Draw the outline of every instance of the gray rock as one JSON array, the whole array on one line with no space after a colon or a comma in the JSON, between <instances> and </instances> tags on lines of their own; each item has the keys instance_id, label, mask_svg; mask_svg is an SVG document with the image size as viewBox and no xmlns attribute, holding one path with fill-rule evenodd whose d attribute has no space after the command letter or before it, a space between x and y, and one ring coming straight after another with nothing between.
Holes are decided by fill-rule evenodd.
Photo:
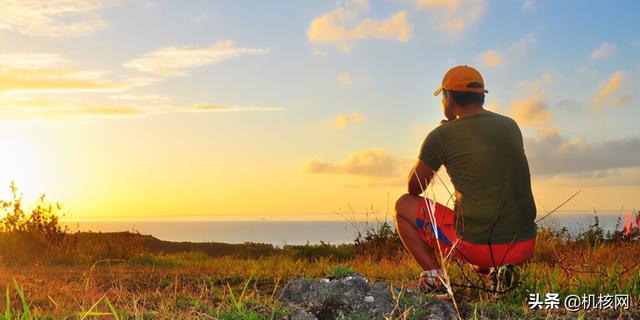
<instances>
[{"instance_id":1,"label":"gray rock","mask_svg":"<svg viewBox=\"0 0 640 320\"><path fill-rule=\"evenodd\" d=\"M408 308L413 315L413 319L456 319L456 314L451 302L442 302L435 299L428 299L425 295L406 289L393 288L395 294L392 294L392 288L387 283L371 283L361 274L355 273L350 275L334 278L314 279L295 278L277 292L277 297L280 303L292 311L290 319L297 320L362 319L381 319L398 317Z\"/></svg>"}]
</instances>

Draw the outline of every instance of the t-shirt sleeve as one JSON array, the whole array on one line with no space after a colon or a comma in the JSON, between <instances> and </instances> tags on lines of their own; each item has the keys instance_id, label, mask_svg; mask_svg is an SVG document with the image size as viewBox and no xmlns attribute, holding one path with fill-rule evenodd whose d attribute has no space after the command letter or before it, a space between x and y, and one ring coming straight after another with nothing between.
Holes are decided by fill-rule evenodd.
<instances>
[{"instance_id":1,"label":"t-shirt sleeve","mask_svg":"<svg viewBox=\"0 0 640 320\"><path fill-rule=\"evenodd\" d=\"M439 136L436 130L429 133L425 139L421 147L419 155L419 159L421 160L435 171L439 169L442 164L442 156L439 139Z\"/></svg>"},{"instance_id":2,"label":"t-shirt sleeve","mask_svg":"<svg viewBox=\"0 0 640 320\"><path fill-rule=\"evenodd\" d=\"M518 139L518 144L523 150L524 148L524 143L522 133L516 121L512 119L512 123L514 127L514 131L516 131Z\"/></svg>"}]
</instances>

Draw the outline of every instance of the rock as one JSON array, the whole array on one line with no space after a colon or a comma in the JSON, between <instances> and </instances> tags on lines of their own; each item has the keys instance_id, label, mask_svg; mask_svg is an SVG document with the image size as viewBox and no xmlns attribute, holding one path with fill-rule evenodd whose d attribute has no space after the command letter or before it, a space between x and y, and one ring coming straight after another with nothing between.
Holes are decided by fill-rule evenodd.
<instances>
[{"instance_id":1,"label":"rock","mask_svg":"<svg viewBox=\"0 0 640 320\"><path fill-rule=\"evenodd\" d=\"M291 310L290 320L324 320L361 318L366 319L376 319L395 318L410 307L414 316L413 319L456 319L456 314L451 302L442 302L435 299L428 299L425 295L406 289L393 288L394 294L392 295L391 287L385 283L371 283L361 274L356 273L346 276L314 280L301 278L295 278L277 292L276 296L280 303ZM394 300L394 296L401 298Z\"/></svg>"}]
</instances>

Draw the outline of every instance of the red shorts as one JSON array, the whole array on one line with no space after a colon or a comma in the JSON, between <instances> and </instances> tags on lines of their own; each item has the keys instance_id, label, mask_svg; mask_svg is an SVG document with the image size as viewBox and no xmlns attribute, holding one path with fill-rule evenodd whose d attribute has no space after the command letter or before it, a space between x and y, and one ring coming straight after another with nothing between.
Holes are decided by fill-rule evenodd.
<instances>
[{"instance_id":1,"label":"red shorts","mask_svg":"<svg viewBox=\"0 0 640 320\"><path fill-rule=\"evenodd\" d=\"M438 242L445 256L449 253L453 244L457 241L455 248L454 254L465 262L478 266L482 269L507 264L522 264L534 255L535 239L520 241L509 243L491 244L491 250L488 244L476 244L465 241L456 235L455 230L455 212L449 208L438 203L427 199L426 201L421 201L417 211L416 221L421 237L426 241L428 245L437 250ZM436 221L438 237L437 242L434 235L434 231L427 206L427 201L430 203ZM493 261L491 257L491 251L493 254Z\"/></svg>"}]
</instances>

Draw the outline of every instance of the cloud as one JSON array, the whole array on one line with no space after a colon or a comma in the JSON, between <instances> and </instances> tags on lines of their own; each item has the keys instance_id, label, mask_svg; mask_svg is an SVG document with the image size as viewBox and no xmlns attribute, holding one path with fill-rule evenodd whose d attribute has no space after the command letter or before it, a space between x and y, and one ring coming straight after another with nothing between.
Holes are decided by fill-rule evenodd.
<instances>
[{"instance_id":1,"label":"cloud","mask_svg":"<svg viewBox=\"0 0 640 320\"><path fill-rule=\"evenodd\" d=\"M526 11L531 11L535 10L536 5L534 1L535 0L525 0L523 4L522 9Z\"/></svg>"},{"instance_id":2,"label":"cloud","mask_svg":"<svg viewBox=\"0 0 640 320\"><path fill-rule=\"evenodd\" d=\"M366 149L357 151L351 154L342 162L338 164L333 164L321 159L314 159L307 162L303 167L303 171L307 173L349 174L381 177L397 175L398 167L401 162L388 154L386 150L382 149L376 149L370 150Z\"/></svg>"},{"instance_id":3,"label":"cloud","mask_svg":"<svg viewBox=\"0 0 640 320\"><path fill-rule=\"evenodd\" d=\"M480 60L480 61L482 65L490 68L492 67L501 66L503 63L503 59L502 54L494 50L488 50L482 54Z\"/></svg>"},{"instance_id":4,"label":"cloud","mask_svg":"<svg viewBox=\"0 0 640 320\"><path fill-rule=\"evenodd\" d=\"M67 93L72 92L111 92L122 91L137 87L146 86L158 81L158 79L150 78L131 78L120 81L116 81L105 79L109 72L105 70L78 69L70 67L71 61L58 54L44 53L14 53L10 54L0 54L0 93L35 92Z\"/></svg>"},{"instance_id":5,"label":"cloud","mask_svg":"<svg viewBox=\"0 0 640 320\"><path fill-rule=\"evenodd\" d=\"M360 40L372 38L392 40L400 42L404 42L408 41L411 35L412 29L407 20L407 15L405 11L400 11L386 20L379 20L371 18L367 18L362 20L355 25L349 26L349 22L356 20L358 15L356 12L343 8L338 8L331 12L320 16L314 19L307 30L306 34L309 41L315 44L321 44L325 43L343 45L352 40Z\"/></svg>"},{"instance_id":6,"label":"cloud","mask_svg":"<svg viewBox=\"0 0 640 320\"><path fill-rule=\"evenodd\" d=\"M369 8L369 1L367 0L351 0L350 2L349 0L349 4L355 5L356 7L363 8Z\"/></svg>"},{"instance_id":7,"label":"cloud","mask_svg":"<svg viewBox=\"0 0 640 320\"><path fill-rule=\"evenodd\" d=\"M501 105L501 101L495 98L492 98L486 103L485 108L486 109L493 112L499 112L500 110Z\"/></svg>"},{"instance_id":8,"label":"cloud","mask_svg":"<svg viewBox=\"0 0 640 320\"><path fill-rule=\"evenodd\" d=\"M0 119L4 121L9 120L41 119L62 118L95 117L124 117L137 116L145 113L142 109L132 106L116 104L108 105L103 105L95 104L83 101L64 99L55 99L39 97L20 97L16 98L6 99L2 101L4 107L0 114Z\"/></svg>"},{"instance_id":9,"label":"cloud","mask_svg":"<svg viewBox=\"0 0 640 320\"><path fill-rule=\"evenodd\" d=\"M118 83L101 79L101 76L106 72L97 70L80 70L64 68L15 68L3 65L0 65L0 93L7 92L55 92L59 93L76 92L117 91L122 91L130 88L136 84L131 83Z\"/></svg>"},{"instance_id":10,"label":"cloud","mask_svg":"<svg viewBox=\"0 0 640 320\"><path fill-rule=\"evenodd\" d=\"M337 46L338 50L345 54L351 52L351 48L349 44L345 43L342 43Z\"/></svg>"},{"instance_id":11,"label":"cloud","mask_svg":"<svg viewBox=\"0 0 640 320\"><path fill-rule=\"evenodd\" d=\"M607 43L605 43L593 51L590 58L592 61L595 60L600 60L605 59L615 54L616 50L616 46L613 44Z\"/></svg>"},{"instance_id":12,"label":"cloud","mask_svg":"<svg viewBox=\"0 0 640 320\"><path fill-rule=\"evenodd\" d=\"M518 88L527 90L528 94L525 98L514 101L509 113L520 126L536 129L538 135L534 138L524 138L524 147L531 169L532 174L546 176L576 174L589 174L594 171L620 168L639 167L640 161L635 150L640 149L640 137L616 139L593 143L585 143L577 139L572 139L562 136L559 129L550 125L553 116L549 110L547 98L544 88L553 82L553 77L549 74L543 74L539 79L530 82L525 81L518 84ZM557 104L572 104L563 100Z\"/></svg>"},{"instance_id":13,"label":"cloud","mask_svg":"<svg viewBox=\"0 0 640 320\"><path fill-rule=\"evenodd\" d=\"M543 91L544 87L545 87L553 83L553 75L549 73L543 73L540 78L533 81L522 81L517 83L516 87L520 89L524 89L533 92L538 92Z\"/></svg>"},{"instance_id":14,"label":"cloud","mask_svg":"<svg viewBox=\"0 0 640 320\"><path fill-rule=\"evenodd\" d=\"M595 102L601 102L606 98L618 92L623 83L624 79L624 71L618 71L612 74L610 78L599 87L594 99Z\"/></svg>"},{"instance_id":15,"label":"cloud","mask_svg":"<svg viewBox=\"0 0 640 320\"><path fill-rule=\"evenodd\" d=\"M627 104L630 100L630 96L626 95L617 95L624 84L625 76L625 71L617 71L610 76L606 81L599 86L593 100L594 110L597 112L601 111L601 106L604 105L611 107L621 106Z\"/></svg>"},{"instance_id":16,"label":"cloud","mask_svg":"<svg viewBox=\"0 0 640 320\"><path fill-rule=\"evenodd\" d=\"M351 85L352 83L352 78L349 72L342 72L337 78L342 84L347 85Z\"/></svg>"},{"instance_id":17,"label":"cloud","mask_svg":"<svg viewBox=\"0 0 640 320\"><path fill-rule=\"evenodd\" d=\"M544 93L538 92L524 99L518 100L511 107L510 113L516 122L521 126L533 128L543 128L547 126L552 117L552 116L547 107L546 96Z\"/></svg>"},{"instance_id":18,"label":"cloud","mask_svg":"<svg viewBox=\"0 0 640 320\"><path fill-rule=\"evenodd\" d=\"M549 187L556 188L564 188L568 187L575 189L584 190L584 188L592 188L615 187L630 186L637 187L640 183L640 168L636 167L629 168L605 169L588 172L570 173L555 176L543 175L536 177L538 181L543 180Z\"/></svg>"},{"instance_id":19,"label":"cloud","mask_svg":"<svg viewBox=\"0 0 640 320\"><path fill-rule=\"evenodd\" d=\"M548 106L547 95L544 89L553 82L553 76L548 73L544 73L540 78L533 81L523 81L517 84L518 88L525 91L526 95L522 98L515 100L509 109L509 113L520 126L535 129L539 137L546 137L557 133L558 129L549 125L553 117Z\"/></svg>"},{"instance_id":20,"label":"cloud","mask_svg":"<svg viewBox=\"0 0 640 320\"><path fill-rule=\"evenodd\" d=\"M323 50L315 49L313 51L313 55L316 56L327 56L328 54L328 52Z\"/></svg>"},{"instance_id":21,"label":"cloud","mask_svg":"<svg viewBox=\"0 0 640 320\"><path fill-rule=\"evenodd\" d=\"M431 12L432 20L436 22L442 30L455 37L466 29L479 22L486 11L487 5L485 0L417 0L416 4L420 8L425 9Z\"/></svg>"},{"instance_id":22,"label":"cloud","mask_svg":"<svg viewBox=\"0 0 640 320\"><path fill-rule=\"evenodd\" d=\"M330 130L339 131L344 129L351 123L359 123L364 120L364 116L359 113L352 113L350 114L341 114L336 116L331 122L329 126Z\"/></svg>"},{"instance_id":23,"label":"cloud","mask_svg":"<svg viewBox=\"0 0 640 320\"><path fill-rule=\"evenodd\" d=\"M59 66L69 61L58 54L44 53L11 53L9 54L0 54L0 65L7 67L32 69L33 68L42 68Z\"/></svg>"},{"instance_id":24,"label":"cloud","mask_svg":"<svg viewBox=\"0 0 640 320\"><path fill-rule=\"evenodd\" d=\"M478 60L481 65L489 68L501 66L514 62L519 59L525 58L531 46L536 43L536 38L532 35L528 35L511 44L504 52L494 49L488 50L479 55Z\"/></svg>"},{"instance_id":25,"label":"cloud","mask_svg":"<svg viewBox=\"0 0 640 320\"><path fill-rule=\"evenodd\" d=\"M640 159L637 155L637 150L640 150L640 137L635 137L609 140L596 143L584 143L578 140L571 141L556 132L543 137L525 139L525 149L533 174L550 175L563 175L584 172L622 168L640 167Z\"/></svg>"},{"instance_id":26,"label":"cloud","mask_svg":"<svg viewBox=\"0 0 640 320\"><path fill-rule=\"evenodd\" d=\"M187 69L208 65L247 54L257 55L269 53L269 49L251 48L237 48L232 40L228 40L218 42L208 47L202 48L186 47L165 47L123 64L127 67L136 69L140 71L152 73L161 76L170 77L183 76L187 74Z\"/></svg>"},{"instance_id":27,"label":"cloud","mask_svg":"<svg viewBox=\"0 0 640 320\"><path fill-rule=\"evenodd\" d=\"M535 44L537 40L533 35L528 35L518 40L508 47L506 51L507 55L512 59L519 58L525 58L531 46Z\"/></svg>"},{"instance_id":28,"label":"cloud","mask_svg":"<svg viewBox=\"0 0 640 320\"><path fill-rule=\"evenodd\" d=\"M158 103L166 99L121 99L115 100L125 100L114 103L96 103L82 100L64 99L55 99L44 97L35 97L23 96L21 97L4 97L0 102L4 106L0 112L0 119L7 120L64 118L74 118L139 117L157 114L195 112L265 112L282 111L286 109L277 107L242 106L207 104L195 104L185 105L166 103Z\"/></svg>"},{"instance_id":29,"label":"cloud","mask_svg":"<svg viewBox=\"0 0 640 320\"><path fill-rule=\"evenodd\" d=\"M118 100L139 101L167 101L171 100L171 98L167 96L162 96L153 94L133 95L127 94L125 95L112 95L108 97L111 99Z\"/></svg>"},{"instance_id":30,"label":"cloud","mask_svg":"<svg viewBox=\"0 0 640 320\"><path fill-rule=\"evenodd\" d=\"M181 106L173 107L173 112L262 112L283 111L287 109L278 107L271 107L249 106L229 106L225 105L203 104L192 104L194 105Z\"/></svg>"},{"instance_id":31,"label":"cloud","mask_svg":"<svg viewBox=\"0 0 640 320\"><path fill-rule=\"evenodd\" d=\"M556 108L560 110L565 110L573 112L576 111L580 108L580 104L578 101L570 99L562 99L556 103Z\"/></svg>"},{"instance_id":32,"label":"cloud","mask_svg":"<svg viewBox=\"0 0 640 320\"><path fill-rule=\"evenodd\" d=\"M108 24L100 17L100 10L106 5L114 1L59 0L51 1L44 0L14 1L0 1L0 29L11 30L30 36L48 36L52 37L69 36L84 36L105 28Z\"/></svg>"}]
</instances>

